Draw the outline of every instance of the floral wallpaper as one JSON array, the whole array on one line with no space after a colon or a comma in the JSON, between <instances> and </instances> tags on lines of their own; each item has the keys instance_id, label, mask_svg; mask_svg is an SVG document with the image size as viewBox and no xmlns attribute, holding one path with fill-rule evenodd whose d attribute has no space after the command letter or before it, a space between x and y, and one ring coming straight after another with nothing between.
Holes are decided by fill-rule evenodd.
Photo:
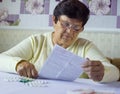
<instances>
[{"instance_id":1,"label":"floral wallpaper","mask_svg":"<svg viewBox=\"0 0 120 94\"><path fill-rule=\"evenodd\" d=\"M0 28L3 27L12 28L10 27L14 28L16 27L22 29L20 28L33 29L50 28L52 27L52 23L51 18L53 11L54 7L62 0L0 0ZM101 29L99 28L108 29L120 29L120 0L79 0L81 1L87 5L89 7L91 15L89 20L85 27L89 29L90 28L94 28Z\"/></svg>"}]
</instances>

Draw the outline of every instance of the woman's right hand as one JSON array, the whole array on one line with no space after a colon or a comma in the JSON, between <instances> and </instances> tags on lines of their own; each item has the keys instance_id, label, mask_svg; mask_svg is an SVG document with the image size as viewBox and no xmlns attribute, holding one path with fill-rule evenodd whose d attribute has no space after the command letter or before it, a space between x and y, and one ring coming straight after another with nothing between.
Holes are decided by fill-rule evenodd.
<instances>
[{"instance_id":1,"label":"woman's right hand","mask_svg":"<svg viewBox=\"0 0 120 94\"><path fill-rule=\"evenodd\" d=\"M35 66L27 61L23 60L21 61L17 64L16 69L17 73L21 76L23 76L31 78L37 78L38 77L38 73L36 69L35 70Z\"/></svg>"}]
</instances>

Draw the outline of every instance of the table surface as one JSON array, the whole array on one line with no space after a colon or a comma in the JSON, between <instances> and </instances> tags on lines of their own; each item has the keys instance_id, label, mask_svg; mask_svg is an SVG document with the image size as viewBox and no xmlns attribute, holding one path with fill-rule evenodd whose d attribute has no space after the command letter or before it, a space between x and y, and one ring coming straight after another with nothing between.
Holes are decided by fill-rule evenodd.
<instances>
[{"instance_id":1,"label":"table surface","mask_svg":"<svg viewBox=\"0 0 120 94\"><path fill-rule=\"evenodd\" d=\"M80 89L92 89L96 91L105 91L114 92L114 94L120 94L120 82L103 83L101 83L95 82L89 79L77 79L77 80L73 82L65 81L53 80L41 79L37 79L37 81L45 81L47 82L45 86L31 86L27 85L24 83L17 81L6 81L6 79L10 78L19 77L21 76L17 76L19 75L9 73L1 72L0 73L0 94L39 94L37 93L42 94L67 94L68 91Z\"/></svg>"}]
</instances>

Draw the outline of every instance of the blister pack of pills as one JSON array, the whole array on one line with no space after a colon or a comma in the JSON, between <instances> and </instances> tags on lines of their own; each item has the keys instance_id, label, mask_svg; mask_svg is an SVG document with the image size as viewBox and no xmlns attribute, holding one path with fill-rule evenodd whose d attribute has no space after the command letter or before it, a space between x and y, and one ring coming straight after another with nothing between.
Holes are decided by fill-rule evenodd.
<instances>
[{"instance_id":1,"label":"blister pack of pills","mask_svg":"<svg viewBox=\"0 0 120 94\"><path fill-rule=\"evenodd\" d=\"M20 82L27 86L34 87L47 87L48 85L48 81L39 79L34 79L26 77L20 76L11 76L3 78L4 81L11 82Z\"/></svg>"},{"instance_id":2,"label":"blister pack of pills","mask_svg":"<svg viewBox=\"0 0 120 94\"><path fill-rule=\"evenodd\" d=\"M48 82L45 80L36 80L29 82L25 83L25 85L33 87L48 87Z\"/></svg>"}]
</instances>

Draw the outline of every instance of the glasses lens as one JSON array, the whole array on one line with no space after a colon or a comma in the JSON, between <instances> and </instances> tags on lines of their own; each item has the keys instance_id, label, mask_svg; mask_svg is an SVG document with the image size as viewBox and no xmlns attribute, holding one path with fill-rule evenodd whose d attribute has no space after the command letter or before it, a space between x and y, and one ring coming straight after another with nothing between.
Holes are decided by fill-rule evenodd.
<instances>
[{"instance_id":1,"label":"glasses lens","mask_svg":"<svg viewBox=\"0 0 120 94\"><path fill-rule=\"evenodd\" d=\"M76 25L73 25L68 22L62 21L60 21L61 24L63 28L65 28L70 29L70 28L75 31L77 32L80 31L80 26Z\"/></svg>"}]
</instances>

